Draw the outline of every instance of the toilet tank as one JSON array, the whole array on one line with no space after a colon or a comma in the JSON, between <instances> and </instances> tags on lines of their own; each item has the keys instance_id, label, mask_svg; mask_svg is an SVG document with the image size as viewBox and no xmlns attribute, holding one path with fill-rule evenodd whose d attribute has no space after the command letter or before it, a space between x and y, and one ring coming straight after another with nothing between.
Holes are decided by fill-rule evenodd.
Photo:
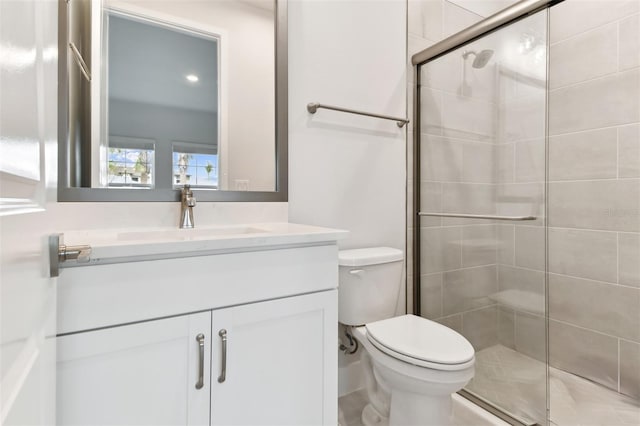
<instances>
[{"instance_id":1,"label":"toilet tank","mask_svg":"<svg viewBox=\"0 0 640 426\"><path fill-rule=\"evenodd\" d=\"M403 251L387 247L375 247L349 250L343 250L339 252L339 322L346 325L357 326L395 316L395 312L401 284L403 261Z\"/></svg>"}]
</instances>

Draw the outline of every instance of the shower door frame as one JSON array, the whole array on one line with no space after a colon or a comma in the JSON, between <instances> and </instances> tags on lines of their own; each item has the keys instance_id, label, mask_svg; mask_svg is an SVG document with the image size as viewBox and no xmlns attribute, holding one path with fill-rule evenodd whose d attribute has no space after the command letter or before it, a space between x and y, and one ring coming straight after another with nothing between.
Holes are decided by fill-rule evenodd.
<instances>
[{"instance_id":1,"label":"shower door frame","mask_svg":"<svg viewBox=\"0 0 640 426\"><path fill-rule=\"evenodd\" d=\"M420 316L421 312L420 269L420 259L421 245L420 240L421 178L420 169L421 111L420 104L421 74L420 67L465 45L561 2L565 0L522 0L447 38L413 55L412 60L414 78L413 115L414 122L413 135L413 191L412 195L413 207L413 230L412 234L413 264L413 313ZM458 393L462 396L509 424L519 426L532 426L513 417L494 404L462 388ZM548 337L548 275L545 271L545 313L546 321L545 330L547 367L546 412L546 423L549 424ZM548 206L545 200L545 215L544 219L545 233L545 265L548 264L547 236ZM545 147L545 197L548 192L548 147ZM545 146L548 144L548 108L546 108L545 127ZM546 65L548 76L549 62L549 53L547 48Z\"/></svg>"}]
</instances>

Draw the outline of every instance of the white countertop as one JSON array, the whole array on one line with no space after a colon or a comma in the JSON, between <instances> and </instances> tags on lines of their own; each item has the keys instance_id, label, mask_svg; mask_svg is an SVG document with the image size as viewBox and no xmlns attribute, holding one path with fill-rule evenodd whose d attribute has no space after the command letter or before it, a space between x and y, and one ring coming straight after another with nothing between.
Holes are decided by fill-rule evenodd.
<instances>
[{"instance_id":1,"label":"white countertop","mask_svg":"<svg viewBox=\"0 0 640 426\"><path fill-rule=\"evenodd\" d=\"M81 266L195 256L243 251L250 251L299 246L329 244L345 237L348 231L289 223L251 223L253 224L213 227L198 227L191 229L165 228L147 228L73 231L64 233L64 245L90 245L92 249L89 263L65 262L64 267Z\"/></svg>"}]
</instances>

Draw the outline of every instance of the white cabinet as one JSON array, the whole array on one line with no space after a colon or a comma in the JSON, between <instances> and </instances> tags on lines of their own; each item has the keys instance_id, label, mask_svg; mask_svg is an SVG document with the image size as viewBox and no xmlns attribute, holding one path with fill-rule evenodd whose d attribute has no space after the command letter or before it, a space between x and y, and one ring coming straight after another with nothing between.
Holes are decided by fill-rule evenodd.
<instances>
[{"instance_id":1,"label":"white cabinet","mask_svg":"<svg viewBox=\"0 0 640 426\"><path fill-rule=\"evenodd\" d=\"M211 311L62 336L57 339L57 425L205 425L209 423L211 323ZM203 386L196 389L202 365Z\"/></svg>"},{"instance_id":2,"label":"white cabinet","mask_svg":"<svg viewBox=\"0 0 640 426\"><path fill-rule=\"evenodd\" d=\"M190 425L217 426L248 425L335 425L337 421L337 296L338 276L336 232L317 230L310 233L276 234L254 238L226 241L235 248L218 248L220 252L182 257L183 251L173 257L68 268L60 276L58 288L58 320L57 411L58 425ZM196 390L200 369L199 333L204 335L203 387ZM225 380L220 379L223 367L223 352L226 356ZM220 334L221 329L226 331L226 353ZM201 242L194 240L185 242L199 247ZM123 257L129 246L121 246Z\"/></svg>"},{"instance_id":3,"label":"white cabinet","mask_svg":"<svg viewBox=\"0 0 640 426\"><path fill-rule=\"evenodd\" d=\"M211 424L215 426L232 425L312 425L335 424L337 415L337 375L335 369L337 357L335 332L327 332L337 328L337 291L330 291L222 309L213 312L213 348ZM222 339L221 334L226 334L226 348Z\"/></svg>"},{"instance_id":4,"label":"white cabinet","mask_svg":"<svg viewBox=\"0 0 640 426\"><path fill-rule=\"evenodd\" d=\"M58 425L255 425L316 425L335 424L337 417L337 290L331 290L185 315L66 335L58 338ZM203 386L198 389L201 359ZM201 353L199 336L205 337ZM225 345L220 334L226 335Z\"/></svg>"}]
</instances>

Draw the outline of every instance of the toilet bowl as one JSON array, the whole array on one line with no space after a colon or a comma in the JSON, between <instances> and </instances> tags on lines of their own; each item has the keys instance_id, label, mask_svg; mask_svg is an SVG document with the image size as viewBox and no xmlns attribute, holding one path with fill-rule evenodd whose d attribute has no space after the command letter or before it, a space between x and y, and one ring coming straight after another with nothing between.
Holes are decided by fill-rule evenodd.
<instances>
[{"instance_id":1,"label":"toilet bowl","mask_svg":"<svg viewBox=\"0 0 640 426\"><path fill-rule=\"evenodd\" d=\"M367 376L373 375L376 385L371 389L372 379L366 379L368 383L367 390L368 394L376 393L377 397L370 400L370 405L363 414L363 425L447 425L451 423L451 395L461 389L474 377L474 350L466 339L454 331L434 322L412 315L405 315L352 328L353 335L361 344L364 350L361 354L363 367ZM386 332L392 332L396 327L420 333L417 343L414 339L402 340L412 333L395 333L388 339ZM432 338L430 345L421 346L419 341L425 342ZM385 333L379 333L380 326L384 326ZM379 391L378 386L384 391Z\"/></svg>"},{"instance_id":2,"label":"toilet bowl","mask_svg":"<svg viewBox=\"0 0 640 426\"><path fill-rule=\"evenodd\" d=\"M432 425L443 426L451 424L451 395L461 389L473 378L475 357L474 348L462 335L438 323L413 315L393 316L400 284L403 255L399 250L383 247L340 251L339 321L348 326L351 333L361 345L360 353L369 401L362 414L362 423L368 426Z\"/></svg>"}]
</instances>

